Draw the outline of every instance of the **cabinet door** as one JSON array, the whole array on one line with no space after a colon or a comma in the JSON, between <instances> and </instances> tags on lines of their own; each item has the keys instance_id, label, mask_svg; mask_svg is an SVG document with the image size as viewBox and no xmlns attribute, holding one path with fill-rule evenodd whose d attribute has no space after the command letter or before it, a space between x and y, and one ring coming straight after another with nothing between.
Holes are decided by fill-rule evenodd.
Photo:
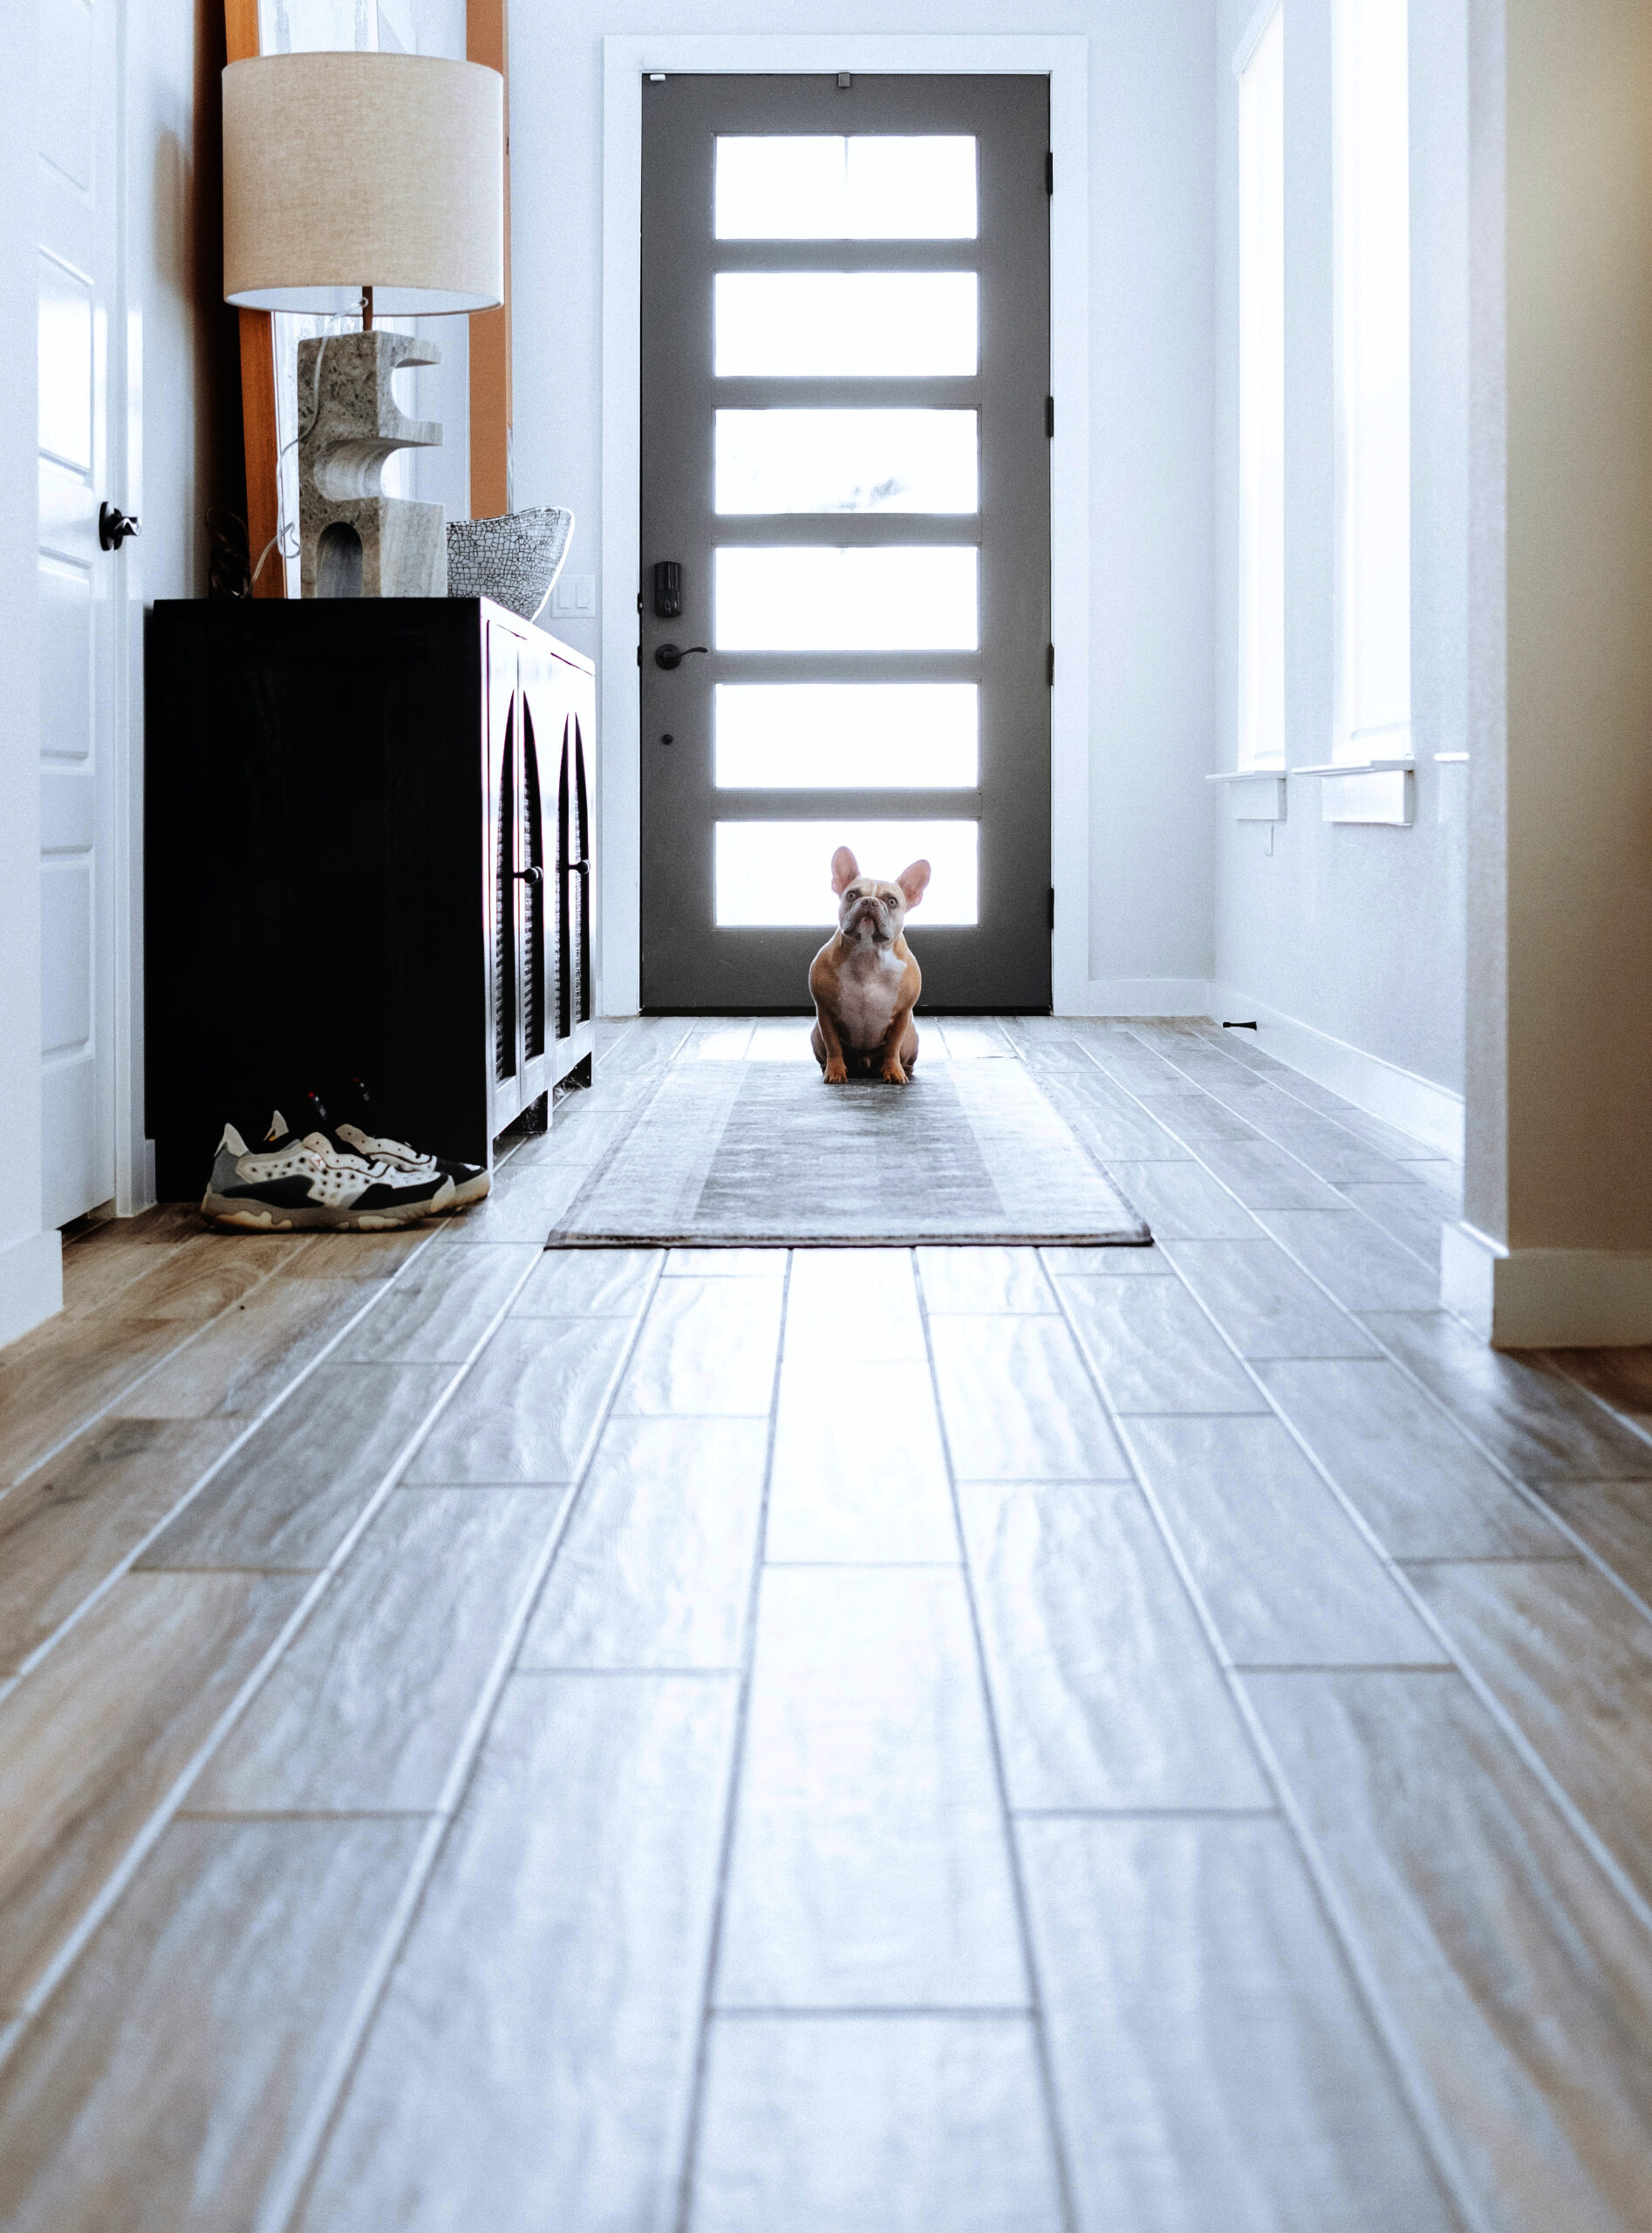
<instances>
[{"instance_id":1,"label":"cabinet door","mask_svg":"<svg viewBox=\"0 0 1652 2233\"><path fill-rule=\"evenodd\" d=\"M590 831L583 726L578 706L570 699L563 727L558 787L558 896L563 965L558 985L557 1037L566 1040L591 1018L590 923Z\"/></svg>"},{"instance_id":2,"label":"cabinet door","mask_svg":"<svg viewBox=\"0 0 1652 2233\"><path fill-rule=\"evenodd\" d=\"M516 706L517 818L516 823L518 1064L523 1106L547 1092L553 1082L550 1060L556 960L547 842L547 814L555 767L556 707L547 704L544 670L548 664L531 644L521 649Z\"/></svg>"},{"instance_id":3,"label":"cabinet door","mask_svg":"<svg viewBox=\"0 0 1652 2233\"><path fill-rule=\"evenodd\" d=\"M520 960L522 881L518 877L521 782L519 658L516 642L506 631L490 625L488 631L488 807L489 857L488 903L490 945L492 1099L489 1134L495 1137L516 1116L523 1104Z\"/></svg>"}]
</instances>

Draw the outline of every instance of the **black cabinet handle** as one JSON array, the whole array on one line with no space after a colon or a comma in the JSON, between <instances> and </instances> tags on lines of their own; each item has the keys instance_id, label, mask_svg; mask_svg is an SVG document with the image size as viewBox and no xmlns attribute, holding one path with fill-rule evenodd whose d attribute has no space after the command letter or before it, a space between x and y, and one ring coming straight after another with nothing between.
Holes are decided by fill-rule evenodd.
<instances>
[{"instance_id":1,"label":"black cabinet handle","mask_svg":"<svg viewBox=\"0 0 1652 2233\"><path fill-rule=\"evenodd\" d=\"M542 885L543 879L543 869L538 865L512 871L514 878L525 881L536 889Z\"/></svg>"},{"instance_id":2,"label":"black cabinet handle","mask_svg":"<svg viewBox=\"0 0 1652 2233\"><path fill-rule=\"evenodd\" d=\"M656 666L668 672L676 670L687 657L698 654L708 654L709 647L701 645L680 648L672 642L659 645L654 654Z\"/></svg>"},{"instance_id":3,"label":"black cabinet handle","mask_svg":"<svg viewBox=\"0 0 1652 2233\"><path fill-rule=\"evenodd\" d=\"M582 858L574 862L562 861L558 863L558 871L563 873L572 872L588 876L590 870L590 864L588 858Z\"/></svg>"}]
</instances>

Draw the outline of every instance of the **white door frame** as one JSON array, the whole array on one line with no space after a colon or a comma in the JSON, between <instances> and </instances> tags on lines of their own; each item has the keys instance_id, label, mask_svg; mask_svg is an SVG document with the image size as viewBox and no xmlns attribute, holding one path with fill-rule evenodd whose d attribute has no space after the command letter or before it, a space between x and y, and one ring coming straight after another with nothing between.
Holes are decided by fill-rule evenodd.
<instances>
[{"instance_id":1,"label":"white door frame","mask_svg":"<svg viewBox=\"0 0 1652 2233\"><path fill-rule=\"evenodd\" d=\"M1051 625L1056 656L1051 698L1051 871L1055 898L1052 952L1054 1007L1058 1013L1082 1013L1089 977L1089 670L1088 38L1078 35L725 36L665 34L606 36L604 44L603 431L598 779L601 911L596 994L599 1014L633 1014L640 1003L640 811L638 650L641 322L641 81L646 73L1034 74L1048 77L1055 189L1051 206L1051 377L1057 429L1051 443Z\"/></svg>"}]
</instances>

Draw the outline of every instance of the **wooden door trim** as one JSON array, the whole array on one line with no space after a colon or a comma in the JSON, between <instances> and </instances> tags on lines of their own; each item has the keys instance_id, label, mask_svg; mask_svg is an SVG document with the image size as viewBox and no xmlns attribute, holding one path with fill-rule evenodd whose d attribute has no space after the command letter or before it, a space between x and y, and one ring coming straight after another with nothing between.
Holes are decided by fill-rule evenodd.
<instances>
[{"instance_id":1,"label":"wooden door trim","mask_svg":"<svg viewBox=\"0 0 1652 2233\"><path fill-rule=\"evenodd\" d=\"M241 365L249 564L256 570L261 557L280 531L276 370L272 318L269 312L242 309L239 313ZM260 52L257 0L225 0L226 53L229 63L256 58ZM278 550L272 551L252 588L254 596L285 598L286 571Z\"/></svg>"},{"instance_id":2,"label":"wooden door trim","mask_svg":"<svg viewBox=\"0 0 1652 2233\"><path fill-rule=\"evenodd\" d=\"M496 70L504 80L505 137L503 303L497 310L472 313L469 319L469 492L472 518L501 516L511 510L510 468L512 406L510 229L509 92L507 0L467 0L467 56L469 60Z\"/></svg>"}]
</instances>

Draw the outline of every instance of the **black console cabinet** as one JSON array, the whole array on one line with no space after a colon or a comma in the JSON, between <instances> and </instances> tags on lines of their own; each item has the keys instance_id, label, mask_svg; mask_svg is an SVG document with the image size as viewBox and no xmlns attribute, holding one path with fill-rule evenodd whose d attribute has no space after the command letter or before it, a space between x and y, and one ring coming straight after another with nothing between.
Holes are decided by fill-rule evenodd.
<instances>
[{"instance_id":1,"label":"black console cabinet","mask_svg":"<svg viewBox=\"0 0 1652 2233\"><path fill-rule=\"evenodd\" d=\"M162 1200L199 1194L225 1119L266 1123L265 1102L352 1076L365 1080L384 1127L448 1157L488 1162L496 1135L591 1054L591 823L587 766L595 686L591 662L486 599L158 602L148 622L147 743L147 1116Z\"/></svg>"}]
</instances>

